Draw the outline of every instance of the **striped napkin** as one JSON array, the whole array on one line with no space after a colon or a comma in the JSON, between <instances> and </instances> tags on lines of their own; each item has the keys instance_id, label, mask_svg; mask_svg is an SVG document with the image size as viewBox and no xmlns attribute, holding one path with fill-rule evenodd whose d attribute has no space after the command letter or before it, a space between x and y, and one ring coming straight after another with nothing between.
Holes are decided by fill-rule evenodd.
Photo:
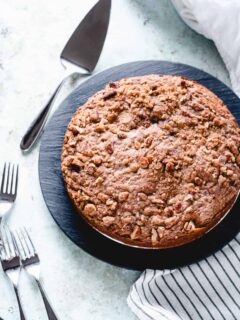
<instances>
[{"instance_id":1,"label":"striped napkin","mask_svg":"<svg viewBox=\"0 0 240 320\"><path fill-rule=\"evenodd\" d=\"M227 320L240 320L240 233L238 236L222 249L213 255L197 263L174 270L154 271L156 270L146 270L132 287L128 297L128 303L133 312L142 320L147 320L151 319L158 320L196 320L200 319L205 320Z\"/></svg>"},{"instance_id":2,"label":"striped napkin","mask_svg":"<svg viewBox=\"0 0 240 320\"><path fill-rule=\"evenodd\" d=\"M128 304L134 313L142 320L230 320L240 320L240 233L238 236L227 245L219 251L211 256L197 263L174 270L154 271L156 270L146 270L132 287L128 297ZM229 72L233 88L240 96L240 0L172 0L177 10L185 22L195 30L214 41L224 61Z\"/></svg>"}]
</instances>

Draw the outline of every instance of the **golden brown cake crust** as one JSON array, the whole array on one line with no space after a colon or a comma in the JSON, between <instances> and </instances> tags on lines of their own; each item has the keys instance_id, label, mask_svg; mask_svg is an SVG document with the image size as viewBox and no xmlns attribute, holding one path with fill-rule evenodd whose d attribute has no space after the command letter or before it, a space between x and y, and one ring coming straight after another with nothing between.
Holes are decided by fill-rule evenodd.
<instances>
[{"instance_id":1,"label":"golden brown cake crust","mask_svg":"<svg viewBox=\"0 0 240 320\"><path fill-rule=\"evenodd\" d=\"M84 105L79 107L68 126L65 136L62 152L62 172L66 188L70 197L78 211L94 228L116 239L132 245L163 248L176 246L189 242L202 235L217 224L231 206L238 193L240 186L240 131L234 118L220 99L206 88L196 82L182 77L166 75L149 75L147 76L128 78L112 83L89 99Z\"/></svg>"}]
</instances>

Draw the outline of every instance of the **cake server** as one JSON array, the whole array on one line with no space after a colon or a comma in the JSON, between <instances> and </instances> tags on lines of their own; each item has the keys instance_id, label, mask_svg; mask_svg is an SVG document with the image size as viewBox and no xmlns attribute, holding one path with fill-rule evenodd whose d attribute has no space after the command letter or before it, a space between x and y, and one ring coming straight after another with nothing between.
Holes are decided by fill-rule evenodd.
<instances>
[{"instance_id":1,"label":"cake server","mask_svg":"<svg viewBox=\"0 0 240 320\"><path fill-rule=\"evenodd\" d=\"M48 115L55 98L61 87L67 78L71 75L76 73L81 74L91 74L97 63L101 53L104 43L108 28L110 15L111 4L111 0L99 0L96 4L83 19L65 46L60 56L60 60L66 70L66 74L64 78L57 87L47 103L33 122L21 140L20 147L23 151L29 150L34 144L42 131Z\"/></svg>"}]
</instances>

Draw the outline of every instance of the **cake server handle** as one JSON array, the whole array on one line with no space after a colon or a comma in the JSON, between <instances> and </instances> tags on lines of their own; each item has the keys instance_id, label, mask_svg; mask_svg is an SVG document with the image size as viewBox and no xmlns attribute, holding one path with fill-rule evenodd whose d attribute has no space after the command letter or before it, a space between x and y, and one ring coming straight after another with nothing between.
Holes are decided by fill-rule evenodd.
<instances>
[{"instance_id":1,"label":"cake server handle","mask_svg":"<svg viewBox=\"0 0 240 320\"><path fill-rule=\"evenodd\" d=\"M31 124L21 140L20 146L21 150L26 151L30 150L30 149L35 143L42 132L44 126L52 106L55 99L66 78L64 78L57 87L50 98L47 103L38 115Z\"/></svg>"}]
</instances>

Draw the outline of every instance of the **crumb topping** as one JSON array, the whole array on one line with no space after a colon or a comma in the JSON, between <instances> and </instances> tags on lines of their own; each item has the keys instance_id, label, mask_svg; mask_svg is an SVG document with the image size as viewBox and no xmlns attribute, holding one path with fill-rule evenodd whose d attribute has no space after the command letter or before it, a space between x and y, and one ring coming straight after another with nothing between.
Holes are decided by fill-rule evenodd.
<instances>
[{"instance_id":1,"label":"crumb topping","mask_svg":"<svg viewBox=\"0 0 240 320\"><path fill-rule=\"evenodd\" d=\"M112 83L89 99L84 105L79 107L72 119L65 135L62 153L62 171L68 194L79 211L89 222L102 231L121 240L134 244L162 247L172 246L184 243L203 234L223 216L236 196L240 187L240 131L235 120L222 101L206 88L195 82L178 76L167 76L150 75L125 79Z\"/></svg>"}]
</instances>

